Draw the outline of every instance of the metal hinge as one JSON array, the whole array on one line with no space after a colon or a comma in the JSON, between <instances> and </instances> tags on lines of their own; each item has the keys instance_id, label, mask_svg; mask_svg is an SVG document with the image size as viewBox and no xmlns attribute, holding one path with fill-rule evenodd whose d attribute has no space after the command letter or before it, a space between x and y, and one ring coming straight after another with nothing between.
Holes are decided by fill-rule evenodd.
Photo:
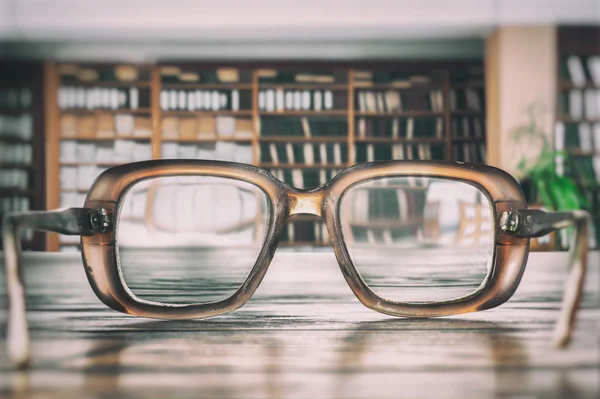
<instances>
[{"instance_id":1,"label":"metal hinge","mask_svg":"<svg viewBox=\"0 0 600 399\"><path fill-rule=\"evenodd\" d=\"M89 217L90 225L93 231L97 233L105 233L110 231L112 227L110 219L107 212L105 208L96 209L91 211Z\"/></svg>"},{"instance_id":2,"label":"metal hinge","mask_svg":"<svg viewBox=\"0 0 600 399\"><path fill-rule=\"evenodd\" d=\"M504 233L511 234L516 234L520 228L521 222L521 218L519 213L514 211L507 212L503 212L500 218L500 231Z\"/></svg>"}]
</instances>

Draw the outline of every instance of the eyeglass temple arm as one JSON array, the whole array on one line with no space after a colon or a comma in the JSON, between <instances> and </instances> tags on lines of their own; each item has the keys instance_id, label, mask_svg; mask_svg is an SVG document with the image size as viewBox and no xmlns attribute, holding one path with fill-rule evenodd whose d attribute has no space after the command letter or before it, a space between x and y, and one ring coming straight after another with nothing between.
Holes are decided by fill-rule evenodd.
<instances>
[{"instance_id":1,"label":"eyeglass temple arm","mask_svg":"<svg viewBox=\"0 0 600 399\"><path fill-rule=\"evenodd\" d=\"M547 212L535 209L529 209L503 213L500 223L502 232L521 238L536 238L564 228L574 226L575 232L572 237L569 249L569 275L565 285L565 290L561 310L555 326L554 335L554 341L557 347L563 348L569 343L574 325L576 313L580 303L587 265L589 238L590 214L582 210L559 212Z\"/></svg>"},{"instance_id":2,"label":"eyeglass temple arm","mask_svg":"<svg viewBox=\"0 0 600 399\"><path fill-rule=\"evenodd\" d=\"M8 303L7 336L7 352L10 359L17 367L26 367L30 358L28 325L26 317L25 291L22 276L21 242L20 233L24 230L51 231L66 235L92 235L96 232L106 231L109 227L109 220L104 209L76 208L47 211L12 212L5 214L2 220L2 234Z\"/></svg>"}]
</instances>

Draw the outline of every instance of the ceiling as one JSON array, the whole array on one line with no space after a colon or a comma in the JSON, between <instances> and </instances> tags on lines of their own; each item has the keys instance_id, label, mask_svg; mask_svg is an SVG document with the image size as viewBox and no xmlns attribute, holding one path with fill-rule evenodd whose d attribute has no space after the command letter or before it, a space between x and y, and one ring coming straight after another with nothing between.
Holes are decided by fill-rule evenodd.
<instances>
[{"instance_id":1,"label":"ceiling","mask_svg":"<svg viewBox=\"0 0 600 399\"><path fill-rule=\"evenodd\" d=\"M453 55L457 58L481 55L483 38L498 25L600 24L600 0L344 0L304 0L300 1L266 0L239 1L141 0L0 0L0 44L0 55L51 57L56 58L103 58L107 54L122 58L147 60L157 58L240 58L284 58L288 57L335 58L410 56L432 57Z\"/></svg>"}]
</instances>

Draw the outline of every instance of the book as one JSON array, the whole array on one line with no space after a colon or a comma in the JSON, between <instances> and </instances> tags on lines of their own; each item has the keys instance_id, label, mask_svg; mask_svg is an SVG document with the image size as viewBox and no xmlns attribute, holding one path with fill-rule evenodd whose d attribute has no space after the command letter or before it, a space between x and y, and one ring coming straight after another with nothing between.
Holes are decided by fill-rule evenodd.
<instances>
[{"instance_id":1,"label":"book","mask_svg":"<svg viewBox=\"0 0 600 399\"><path fill-rule=\"evenodd\" d=\"M583 152L591 152L593 148L592 139L592 133L590 125L586 123L582 123L578 125L579 139L579 143L580 147Z\"/></svg>"},{"instance_id":2,"label":"book","mask_svg":"<svg viewBox=\"0 0 600 399\"><path fill-rule=\"evenodd\" d=\"M302 99L301 92L299 91L295 91L293 95L293 108L294 110L298 110L302 109Z\"/></svg>"},{"instance_id":3,"label":"book","mask_svg":"<svg viewBox=\"0 0 600 399\"><path fill-rule=\"evenodd\" d=\"M317 90L313 92L313 98L314 110L317 111L321 111L323 107L323 97L321 91Z\"/></svg>"},{"instance_id":4,"label":"book","mask_svg":"<svg viewBox=\"0 0 600 399\"><path fill-rule=\"evenodd\" d=\"M559 151L563 151L565 147L565 124L562 122L557 122L555 126L555 133L554 138L555 150Z\"/></svg>"},{"instance_id":5,"label":"book","mask_svg":"<svg viewBox=\"0 0 600 399\"><path fill-rule=\"evenodd\" d=\"M302 170L297 169L293 169L292 172L292 182L294 187L299 189L303 189L304 187L304 182L303 177Z\"/></svg>"},{"instance_id":6,"label":"book","mask_svg":"<svg viewBox=\"0 0 600 399\"><path fill-rule=\"evenodd\" d=\"M179 122L178 118L174 117L164 117L162 121L161 130L161 134L163 139L174 139L178 137L179 132L179 128L178 126Z\"/></svg>"},{"instance_id":7,"label":"book","mask_svg":"<svg viewBox=\"0 0 600 399\"><path fill-rule=\"evenodd\" d=\"M178 77L179 81L188 83L192 83L199 82L200 78L199 74L190 72L184 72L186 73L182 73L178 74Z\"/></svg>"},{"instance_id":8,"label":"book","mask_svg":"<svg viewBox=\"0 0 600 399\"><path fill-rule=\"evenodd\" d=\"M590 89L586 89L583 93L584 98L585 112L585 117L588 119L600 119L600 102L598 102L600 99L599 90Z\"/></svg>"},{"instance_id":9,"label":"book","mask_svg":"<svg viewBox=\"0 0 600 399\"><path fill-rule=\"evenodd\" d=\"M382 112L386 112L386 106L385 108L383 93L379 92L378 92L376 96L377 102L377 111Z\"/></svg>"},{"instance_id":10,"label":"book","mask_svg":"<svg viewBox=\"0 0 600 399\"><path fill-rule=\"evenodd\" d=\"M279 159L277 151L277 149L274 143L270 143L269 146L269 151L271 159L271 162L276 165L280 164L279 163Z\"/></svg>"},{"instance_id":11,"label":"book","mask_svg":"<svg viewBox=\"0 0 600 399\"><path fill-rule=\"evenodd\" d=\"M287 156L287 160L289 164L294 164L296 163L295 158L295 156L292 143L289 142L285 144L285 147Z\"/></svg>"},{"instance_id":12,"label":"book","mask_svg":"<svg viewBox=\"0 0 600 399\"><path fill-rule=\"evenodd\" d=\"M414 120L411 116L411 118L408 118L406 124L407 125L406 128L407 135L406 136L407 139L413 139L414 137Z\"/></svg>"},{"instance_id":13,"label":"book","mask_svg":"<svg viewBox=\"0 0 600 399\"><path fill-rule=\"evenodd\" d=\"M187 108L187 96L185 91L181 90L177 92L177 109L182 110L186 110Z\"/></svg>"},{"instance_id":14,"label":"book","mask_svg":"<svg viewBox=\"0 0 600 399\"><path fill-rule=\"evenodd\" d=\"M216 137L216 120L214 116L208 115L202 115L197 117L197 139L207 139Z\"/></svg>"},{"instance_id":15,"label":"book","mask_svg":"<svg viewBox=\"0 0 600 399\"><path fill-rule=\"evenodd\" d=\"M584 69L580 57L574 55L567 57L567 66L569 73L571 81L575 86L581 86L585 85L586 81Z\"/></svg>"},{"instance_id":16,"label":"book","mask_svg":"<svg viewBox=\"0 0 600 399\"><path fill-rule=\"evenodd\" d=\"M277 89L275 96L276 104L276 110L280 112L284 111L285 107L285 100L284 91L281 89Z\"/></svg>"},{"instance_id":17,"label":"book","mask_svg":"<svg viewBox=\"0 0 600 399\"><path fill-rule=\"evenodd\" d=\"M327 110L331 110L333 107L333 95L332 91L328 90L324 92L324 108Z\"/></svg>"},{"instance_id":18,"label":"book","mask_svg":"<svg viewBox=\"0 0 600 399\"><path fill-rule=\"evenodd\" d=\"M333 157L335 165L340 165L342 164L341 147L340 143L334 143L333 146L334 157Z\"/></svg>"},{"instance_id":19,"label":"book","mask_svg":"<svg viewBox=\"0 0 600 399\"><path fill-rule=\"evenodd\" d=\"M77 136L84 138L91 138L96 137L97 127L96 125L97 121L94 116L82 116L77 119ZM116 116L114 119L116 124ZM125 116L123 115L116 115L119 116ZM129 127L126 128L129 129Z\"/></svg>"},{"instance_id":20,"label":"book","mask_svg":"<svg viewBox=\"0 0 600 399\"><path fill-rule=\"evenodd\" d=\"M292 110L294 107L294 97L293 92L289 91L286 91L285 94L285 109L288 110Z\"/></svg>"},{"instance_id":21,"label":"book","mask_svg":"<svg viewBox=\"0 0 600 399\"><path fill-rule=\"evenodd\" d=\"M593 125L593 140L594 148L595 152L600 153L600 122L598 122Z\"/></svg>"},{"instance_id":22,"label":"book","mask_svg":"<svg viewBox=\"0 0 600 399\"><path fill-rule=\"evenodd\" d=\"M591 56L587 59L588 71L593 81L595 86L600 86L600 56L596 55L595 56Z\"/></svg>"},{"instance_id":23,"label":"book","mask_svg":"<svg viewBox=\"0 0 600 399\"><path fill-rule=\"evenodd\" d=\"M319 152L320 160L322 165L327 165L328 162L327 157L327 151L326 144L324 143L320 143L319 146Z\"/></svg>"},{"instance_id":24,"label":"book","mask_svg":"<svg viewBox=\"0 0 600 399\"><path fill-rule=\"evenodd\" d=\"M583 118L583 103L582 92L578 90L569 90L569 113L572 119L579 120Z\"/></svg>"},{"instance_id":25,"label":"book","mask_svg":"<svg viewBox=\"0 0 600 399\"><path fill-rule=\"evenodd\" d=\"M404 159L404 145L402 144L394 144L392 147L392 158L395 160L400 160Z\"/></svg>"},{"instance_id":26,"label":"book","mask_svg":"<svg viewBox=\"0 0 600 399\"><path fill-rule=\"evenodd\" d=\"M96 118L96 136L100 138L109 138L114 137L115 133L113 116L109 114L98 114Z\"/></svg>"},{"instance_id":27,"label":"book","mask_svg":"<svg viewBox=\"0 0 600 399\"><path fill-rule=\"evenodd\" d=\"M217 137L225 137L229 138L234 137L235 133L236 125L236 121L234 117L226 116L219 116L215 118L216 131Z\"/></svg>"},{"instance_id":28,"label":"book","mask_svg":"<svg viewBox=\"0 0 600 399\"><path fill-rule=\"evenodd\" d=\"M115 122L115 131L117 135L132 135L134 128L134 119L133 115L123 114L118 114L114 116Z\"/></svg>"},{"instance_id":29,"label":"book","mask_svg":"<svg viewBox=\"0 0 600 399\"><path fill-rule=\"evenodd\" d=\"M310 139L311 137L311 131L309 123L307 118L306 117L302 117L301 120L302 129L305 138Z\"/></svg>"},{"instance_id":30,"label":"book","mask_svg":"<svg viewBox=\"0 0 600 399\"><path fill-rule=\"evenodd\" d=\"M239 81L239 73L237 69L233 68L218 68L216 72L217 73L217 77L220 82L227 83L234 83Z\"/></svg>"},{"instance_id":31,"label":"book","mask_svg":"<svg viewBox=\"0 0 600 399\"><path fill-rule=\"evenodd\" d=\"M187 93L187 110L190 111L195 111L196 109L196 97L194 92L190 91L188 92Z\"/></svg>"},{"instance_id":32,"label":"book","mask_svg":"<svg viewBox=\"0 0 600 399\"><path fill-rule=\"evenodd\" d=\"M197 130L197 123L196 118L190 117L186 118L181 118L179 121L179 138L187 140L191 140L196 138Z\"/></svg>"},{"instance_id":33,"label":"book","mask_svg":"<svg viewBox=\"0 0 600 399\"><path fill-rule=\"evenodd\" d=\"M306 90L302 92L301 103L302 103L301 108L304 110L310 110L311 108L311 99L310 92Z\"/></svg>"},{"instance_id":34,"label":"book","mask_svg":"<svg viewBox=\"0 0 600 399\"><path fill-rule=\"evenodd\" d=\"M375 161L374 149L374 145L372 144L368 144L367 147L367 162L371 162Z\"/></svg>"},{"instance_id":35,"label":"book","mask_svg":"<svg viewBox=\"0 0 600 399\"><path fill-rule=\"evenodd\" d=\"M392 129L391 136L393 139L397 139L399 138L399 134L400 122L398 118L394 118L391 122L392 122Z\"/></svg>"},{"instance_id":36,"label":"book","mask_svg":"<svg viewBox=\"0 0 600 399\"><path fill-rule=\"evenodd\" d=\"M236 118L235 120L234 137L241 139L248 139L252 138L253 134L253 123L252 119Z\"/></svg>"},{"instance_id":37,"label":"book","mask_svg":"<svg viewBox=\"0 0 600 399\"><path fill-rule=\"evenodd\" d=\"M313 144L309 143L304 143L303 147L304 155L304 160L306 165L314 165L314 151Z\"/></svg>"}]
</instances>

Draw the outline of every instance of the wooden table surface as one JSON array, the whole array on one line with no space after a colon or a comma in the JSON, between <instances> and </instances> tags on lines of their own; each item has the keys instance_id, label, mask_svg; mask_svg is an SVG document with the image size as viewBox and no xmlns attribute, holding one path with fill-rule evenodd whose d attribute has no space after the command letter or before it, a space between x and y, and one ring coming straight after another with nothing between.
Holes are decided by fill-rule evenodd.
<instances>
[{"instance_id":1,"label":"wooden table surface","mask_svg":"<svg viewBox=\"0 0 600 399\"><path fill-rule=\"evenodd\" d=\"M294 253L279 250L260 288L247 305L234 313L205 320L177 321L157 321L127 316L106 308L94 295L85 277L80 257L74 254L27 254L25 275L32 340L33 364L28 372L13 372L7 364L5 346L0 348L0 397L39 398L288 398L478 398L491 397L510 398L599 397L600 387L600 273L600 253L592 252L583 305L572 344L565 350L555 349L551 343L552 327L559 308L567 266L565 253L532 253L524 278L514 297L504 305L488 311L437 319L402 319L379 314L362 306L347 287L332 252ZM5 297L3 280L0 295Z\"/></svg>"}]
</instances>

